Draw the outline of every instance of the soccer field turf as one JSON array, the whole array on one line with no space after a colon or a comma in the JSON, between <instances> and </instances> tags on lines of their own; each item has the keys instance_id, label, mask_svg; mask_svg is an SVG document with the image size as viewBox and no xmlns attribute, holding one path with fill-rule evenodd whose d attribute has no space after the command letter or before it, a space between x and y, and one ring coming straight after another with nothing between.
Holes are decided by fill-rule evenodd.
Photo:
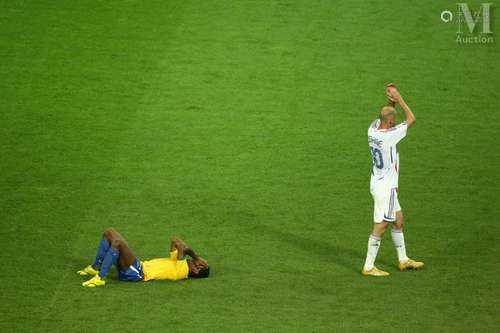
<instances>
[{"instance_id":1,"label":"soccer field turf","mask_svg":"<svg viewBox=\"0 0 500 333\"><path fill-rule=\"evenodd\" d=\"M500 328L500 223L500 102L499 43L460 45L455 42L457 24L440 21L442 10L456 11L455 2L427 1L96 1L1 1L0 6L0 160L1 275L0 332L302 332L385 331L499 332ZM427 265L421 272L398 272L395 252L389 233L383 238L376 265L392 274L387 278L368 278L360 275L372 222L373 204L368 189L371 165L366 130L385 101L384 84L395 81L418 120L400 146L401 160L400 199L406 218L405 236L408 254ZM171 235L181 236L211 263L211 278L173 282L119 283L114 270L104 288L84 289L76 271L92 261L102 231L111 225L123 233L141 260L166 255ZM500 31L498 11L492 10L493 37ZM480 1L472 1L470 9L479 9Z\"/></svg>"}]
</instances>

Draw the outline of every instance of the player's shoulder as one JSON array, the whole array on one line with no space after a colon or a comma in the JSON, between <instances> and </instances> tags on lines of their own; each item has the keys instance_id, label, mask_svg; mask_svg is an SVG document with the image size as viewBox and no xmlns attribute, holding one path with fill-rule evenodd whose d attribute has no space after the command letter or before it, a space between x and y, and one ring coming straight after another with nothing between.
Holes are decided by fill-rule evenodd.
<instances>
[{"instance_id":1,"label":"player's shoulder","mask_svg":"<svg viewBox=\"0 0 500 333\"><path fill-rule=\"evenodd\" d=\"M368 132L370 133L372 131L376 131L378 128L380 124L380 119L377 119L373 120L368 128Z\"/></svg>"},{"instance_id":2,"label":"player's shoulder","mask_svg":"<svg viewBox=\"0 0 500 333\"><path fill-rule=\"evenodd\" d=\"M390 133L399 131L407 129L408 126L406 121L403 122L397 125L392 127L385 130L385 132Z\"/></svg>"},{"instance_id":3,"label":"player's shoulder","mask_svg":"<svg viewBox=\"0 0 500 333\"><path fill-rule=\"evenodd\" d=\"M395 126L395 127L399 129L403 128L407 128L408 126L408 125L407 121L404 121L399 124Z\"/></svg>"}]
</instances>

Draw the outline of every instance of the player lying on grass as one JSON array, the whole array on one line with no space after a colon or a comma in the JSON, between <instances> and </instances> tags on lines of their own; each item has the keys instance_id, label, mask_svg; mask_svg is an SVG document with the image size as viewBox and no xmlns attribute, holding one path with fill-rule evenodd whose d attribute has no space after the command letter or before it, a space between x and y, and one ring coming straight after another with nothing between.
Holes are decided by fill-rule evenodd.
<instances>
[{"instance_id":1,"label":"player lying on grass","mask_svg":"<svg viewBox=\"0 0 500 333\"><path fill-rule=\"evenodd\" d=\"M386 276L390 274L376 268L374 264L382 238L389 224L392 223L392 239L398 255L400 270L423 268L423 263L412 260L407 257L403 233L403 213L398 200L399 154L397 145L406 135L407 129L415 123L416 118L393 84L389 84L385 89L389 100L389 105L382 108L379 118L372 123L368 130L368 141L373 160L370 189L374 202L374 222L373 229L368 241L368 250L362 274L372 276ZM396 117L397 113L395 107L396 102L400 105L405 115L405 121L396 126Z\"/></svg>"},{"instance_id":2,"label":"player lying on grass","mask_svg":"<svg viewBox=\"0 0 500 333\"><path fill-rule=\"evenodd\" d=\"M99 245L94 263L77 272L80 275L94 275L91 279L81 284L86 287L105 286L105 278L113 265L117 266L119 279L125 281L172 280L179 280L189 278L205 278L209 276L210 269L206 260L199 256L188 246L180 239L173 238L170 247L170 257L150 260L141 262L133 253L124 237L115 230L111 228L105 231ZM184 255L189 255L192 259L184 259Z\"/></svg>"}]
</instances>

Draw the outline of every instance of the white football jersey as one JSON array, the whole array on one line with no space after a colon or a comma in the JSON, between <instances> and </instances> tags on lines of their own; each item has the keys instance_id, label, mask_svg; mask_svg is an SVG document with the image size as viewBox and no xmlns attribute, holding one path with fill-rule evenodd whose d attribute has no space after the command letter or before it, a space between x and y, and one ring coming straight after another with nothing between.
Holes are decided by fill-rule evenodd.
<instances>
[{"instance_id":1,"label":"white football jersey","mask_svg":"<svg viewBox=\"0 0 500 333\"><path fill-rule=\"evenodd\" d=\"M387 129L379 129L380 123L380 119L373 121L368 130L368 141L373 161L371 180L371 192L385 191L389 191L393 188L398 187L399 168L399 156L397 143L405 137L408 127L406 121L394 127Z\"/></svg>"}]
</instances>

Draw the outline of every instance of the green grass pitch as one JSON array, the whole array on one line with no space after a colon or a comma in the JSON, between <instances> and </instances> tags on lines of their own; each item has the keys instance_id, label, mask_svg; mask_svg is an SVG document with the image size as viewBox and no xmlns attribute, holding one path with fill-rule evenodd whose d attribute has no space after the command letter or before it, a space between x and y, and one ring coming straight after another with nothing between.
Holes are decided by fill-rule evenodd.
<instances>
[{"instance_id":1,"label":"green grass pitch","mask_svg":"<svg viewBox=\"0 0 500 333\"><path fill-rule=\"evenodd\" d=\"M455 41L457 25L440 21L440 12L457 7L452 1L265 1L37 1L0 1L0 278L1 285L0 332L366 332L497 332L500 328L500 220L500 62L498 40L490 44L459 45ZM400 200L406 216L406 241L409 255L427 263L423 271L399 273L390 234L383 239L377 265L393 274L385 279L361 277L373 210L369 187L371 161L365 131L385 101L383 85L395 81L418 120L401 145ZM92 260L100 235L110 225L121 231L141 259L166 255L170 236L181 236L211 262L212 275L209 279L177 282L125 283L117 281L114 270L105 288L85 289L75 272ZM493 37L500 33L498 3L493 4L492 20ZM479 8L480 1L468 2L472 9Z\"/></svg>"}]
</instances>

